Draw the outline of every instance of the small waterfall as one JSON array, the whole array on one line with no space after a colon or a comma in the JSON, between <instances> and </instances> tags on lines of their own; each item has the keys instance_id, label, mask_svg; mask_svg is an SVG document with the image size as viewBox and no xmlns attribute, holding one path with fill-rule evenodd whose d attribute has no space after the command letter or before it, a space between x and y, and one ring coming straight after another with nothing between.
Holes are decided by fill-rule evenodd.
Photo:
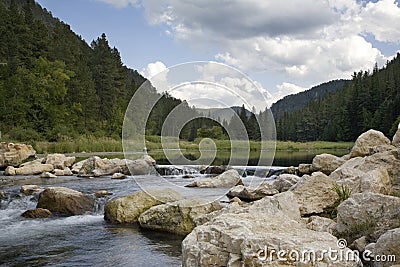
<instances>
[{"instance_id":1,"label":"small waterfall","mask_svg":"<svg viewBox=\"0 0 400 267\"><path fill-rule=\"evenodd\" d=\"M167 165L159 165L155 167L157 168L156 169L159 174L163 176L173 176L186 175L190 175L199 174L199 168L194 166L187 166Z\"/></svg>"}]
</instances>

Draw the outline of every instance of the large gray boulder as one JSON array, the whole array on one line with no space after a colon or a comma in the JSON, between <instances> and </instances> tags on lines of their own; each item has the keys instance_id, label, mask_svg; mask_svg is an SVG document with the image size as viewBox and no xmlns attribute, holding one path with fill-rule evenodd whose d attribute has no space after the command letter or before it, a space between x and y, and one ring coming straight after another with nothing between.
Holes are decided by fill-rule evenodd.
<instances>
[{"instance_id":1,"label":"large gray boulder","mask_svg":"<svg viewBox=\"0 0 400 267\"><path fill-rule=\"evenodd\" d=\"M261 183L263 184L248 186L238 185L229 190L227 194L228 197L232 198L237 197L242 200L251 201L257 200L261 199L266 196L271 196L279 193L279 191L270 184L268 183Z\"/></svg>"},{"instance_id":2,"label":"large gray boulder","mask_svg":"<svg viewBox=\"0 0 400 267\"><path fill-rule=\"evenodd\" d=\"M138 219L141 227L143 228L167 232L173 233L181 235L186 235L190 233L196 225L195 224L195 219L200 216L221 209L222 207L220 203L216 201L212 202L202 199L184 199L175 202L154 206L141 214Z\"/></svg>"},{"instance_id":3,"label":"large gray boulder","mask_svg":"<svg viewBox=\"0 0 400 267\"><path fill-rule=\"evenodd\" d=\"M121 166L118 165L114 163L108 159L102 159L99 157L95 156L86 160L83 164L81 168L78 173L78 176L83 177L97 177L114 174L114 173L122 171L121 170Z\"/></svg>"},{"instance_id":4,"label":"large gray boulder","mask_svg":"<svg viewBox=\"0 0 400 267\"><path fill-rule=\"evenodd\" d=\"M69 216L74 215L80 215L89 212L93 211L94 207L94 200L91 196L81 193L81 192L64 187L49 187L40 193L37 206L36 208L41 208L50 210L52 212L60 213L60 214Z\"/></svg>"},{"instance_id":5,"label":"large gray boulder","mask_svg":"<svg viewBox=\"0 0 400 267\"><path fill-rule=\"evenodd\" d=\"M318 232L306 228L304 224L292 218L296 201L293 193L289 191L270 197L266 197L247 207L240 207L236 204L235 209L227 210L213 217L207 222L196 227L182 242L182 267L189 266L193 267L200 266L289 266L312 266L312 261L301 263L301 258L293 258L288 261L278 260L276 256L270 253L272 250L277 251L312 251L322 256L317 266L357 266L356 262L348 261L335 261L322 254L324 250L337 249L337 238L328 233ZM299 218L299 210L297 205L297 215ZM290 211L285 209L291 205Z\"/></svg>"},{"instance_id":6,"label":"large gray boulder","mask_svg":"<svg viewBox=\"0 0 400 267\"><path fill-rule=\"evenodd\" d=\"M232 169L229 170L215 177L209 178L205 178L199 179L185 186L188 187L197 187L208 188L227 187L232 187L239 184L242 184L241 178L239 174L236 170Z\"/></svg>"},{"instance_id":7,"label":"large gray boulder","mask_svg":"<svg viewBox=\"0 0 400 267\"><path fill-rule=\"evenodd\" d=\"M0 168L4 168L10 166L14 166L14 167L18 166L25 161L36 156L36 152L32 147L31 145L19 144L8 143L4 142L0 142Z\"/></svg>"},{"instance_id":8,"label":"large gray boulder","mask_svg":"<svg viewBox=\"0 0 400 267\"><path fill-rule=\"evenodd\" d=\"M338 199L337 195L332 189L334 185L334 180L321 172L316 172L311 175L304 175L301 179L296 185L291 188L291 191L295 194L297 199L300 206L300 211L302 215L313 215L322 213L328 208L333 207L335 203Z\"/></svg>"},{"instance_id":9,"label":"large gray boulder","mask_svg":"<svg viewBox=\"0 0 400 267\"><path fill-rule=\"evenodd\" d=\"M295 185L301 178L299 176L291 174L281 174L274 180L272 184L274 188L275 188L280 192L288 191L291 187Z\"/></svg>"},{"instance_id":10,"label":"large gray boulder","mask_svg":"<svg viewBox=\"0 0 400 267\"><path fill-rule=\"evenodd\" d=\"M395 263L400 263L400 228L396 228L388 231L379 237L374 247L373 255L379 255L380 257L385 256L387 260L385 261L376 261L374 266L379 267L387 267L394 266ZM390 260L386 257L390 256L391 258Z\"/></svg>"},{"instance_id":11,"label":"large gray boulder","mask_svg":"<svg viewBox=\"0 0 400 267\"><path fill-rule=\"evenodd\" d=\"M312 164L311 168L312 172L322 172L327 175L331 175L330 174L344 163L345 163L345 160L339 157L329 154L321 154L315 156L312 162Z\"/></svg>"},{"instance_id":12,"label":"large gray boulder","mask_svg":"<svg viewBox=\"0 0 400 267\"><path fill-rule=\"evenodd\" d=\"M130 224L137 223L139 216L144 212L150 208L154 206L166 203L174 202L182 199L183 197L177 192L171 189L165 188L167 189L157 189L137 192L131 195L119 198L114 199L106 203L104 210L104 216L105 220L113 223L126 224Z\"/></svg>"},{"instance_id":13,"label":"large gray boulder","mask_svg":"<svg viewBox=\"0 0 400 267\"><path fill-rule=\"evenodd\" d=\"M350 158L357 157L362 157L370 155L370 152L371 148L379 146L387 146L391 143L389 139L381 132L372 129L360 135L357 139L350 153Z\"/></svg>"},{"instance_id":14,"label":"large gray boulder","mask_svg":"<svg viewBox=\"0 0 400 267\"><path fill-rule=\"evenodd\" d=\"M337 223L336 230L339 235L347 237L347 241L351 242L362 236L367 236L370 240L374 241L383 233L390 229L400 227L400 198L396 197L373 193L355 193L337 207Z\"/></svg>"}]
</instances>

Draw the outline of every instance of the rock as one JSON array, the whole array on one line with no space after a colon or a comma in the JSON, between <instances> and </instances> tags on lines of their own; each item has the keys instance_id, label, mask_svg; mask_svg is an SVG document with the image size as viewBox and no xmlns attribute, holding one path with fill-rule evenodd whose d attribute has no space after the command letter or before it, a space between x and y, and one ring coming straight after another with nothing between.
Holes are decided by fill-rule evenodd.
<instances>
[{"instance_id":1,"label":"rock","mask_svg":"<svg viewBox=\"0 0 400 267\"><path fill-rule=\"evenodd\" d=\"M336 229L338 234L342 236L347 236L347 240L350 242L362 236L366 236L369 240L374 241L382 234L388 230L393 228L400 227L400 198L396 197L373 193L358 193L350 195L350 197L339 205L337 209L337 225Z\"/></svg>"},{"instance_id":2,"label":"rock","mask_svg":"<svg viewBox=\"0 0 400 267\"><path fill-rule=\"evenodd\" d=\"M307 229L305 225L291 218L290 214L293 210L287 211L285 207L291 206L297 206L297 213L299 217L298 207L293 193L289 191L270 197L266 197L247 207L236 206L231 212L226 210L205 223L194 228L192 232L186 236L182 243L182 266L293 266L311 266L312 262L301 263L300 258L287 262L278 262L276 255L269 258L271 250L280 251L312 251L322 255L324 250L337 249L337 239L329 233L318 232ZM357 266L356 262L347 261L333 262L325 254L318 266Z\"/></svg>"},{"instance_id":3,"label":"rock","mask_svg":"<svg viewBox=\"0 0 400 267\"><path fill-rule=\"evenodd\" d=\"M112 193L110 193L106 190L99 190L95 192L95 196L98 198L105 197L109 195L112 195Z\"/></svg>"},{"instance_id":4,"label":"rock","mask_svg":"<svg viewBox=\"0 0 400 267\"><path fill-rule=\"evenodd\" d=\"M155 206L142 213L138 219L141 227L143 228L167 232L183 235L189 234L195 226L195 219L200 216L221 209L222 207L220 203L215 201L211 203L209 200L197 199L184 199L174 202Z\"/></svg>"},{"instance_id":5,"label":"rock","mask_svg":"<svg viewBox=\"0 0 400 267\"><path fill-rule=\"evenodd\" d=\"M25 161L31 158L35 158L36 152L32 147L31 145L9 143L1 142L0 145L0 168L4 168L10 166L14 166L14 167L18 166Z\"/></svg>"},{"instance_id":6,"label":"rock","mask_svg":"<svg viewBox=\"0 0 400 267\"><path fill-rule=\"evenodd\" d=\"M355 240L354 241L349 247L352 249L355 249L359 251L359 252L363 252L368 243L367 242L367 238L364 236L361 237Z\"/></svg>"},{"instance_id":7,"label":"rock","mask_svg":"<svg viewBox=\"0 0 400 267\"><path fill-rule=\"evenodd\" d=\"M5 199L6 195L7 194L3 191L0 191L0 203L2 199Z\"/></svg>"},{"instance_id":8,"label":"rock","mask_svg":"<svg viewBox=\"0 0 400 267\"><path fill-rule=\"evenodd\" d=\"M111 179L125 179L126 177L126 175L121 173L116 173L112 175Z\"/></svg>"},{"instance_id":9,"label":"rock","mask_svg":"<svg viewBox=\"0 0 400 267\"><path fill-rule=\"evenodd\" d=\"M310 176L305 174L295 186L291 188L292 192L296 195L298 202L300 206L300 211L302 215L309 215L322 213L327 208L333 207L338 198L337 194L332 190L335 181L321 172L315 172Z\"/></svg>"},{"instance_id":10,"label":"rock","mask_svg":"<svg viewBox=\"0 0 400 267\"><path fill-rule=\"evenodd\" d=\"M298 169L299 175L301 176L305 174L306 174L308 175L312 173L312 169L311 171L312 164L299 164Z\"/></svg>"},{"instance_id":11,"label":"rock","mask_svg":"<svg viewBox=\"0 0 400 267\"><path fill-rule=\"evenodd\" d=\"M261 183L263 184L246 187L242 185L238 185L232 188L227 194L227 196L231 198L233 197L237 197L242 200L252 201L261 199L262 198L266 196L269 196L274 195L279 193L280 192L271 185L267 183Z\"/></svg>"},{"instance_id":12,"label":"rock","mask_svg":"<svg viewBox=\"0 0 400 267\"><path fill-rule=\"evenodd\" d=\"M388 151L395 150L396 148L395 146L389 145L378 145L380 146L371 147L369 150L369 155L371 155L379 153L383 153Z\"/></svg>"},{"instance_id":13,"label":"rock","mask_svg":"<svg viewBox=\"0 0 400 267\"><path fill-rule=\"evenodd\" d=\"M376 255L386 255L386 257L391 256L391 260L376 262L374 266L381 267L385 267L394 266L395 262L399 263L400 255L400 228L396 228L388 231L379 237L374 247L373 254Z\"/></svg>"},{"instance_id":14,"label":"rock","mask_svg":"<svg viewBox=\"0 0 400 267\"><path fill-rule=\"evenodd\" d=\"M18 168L15 169L16 176L17 175L35 175L40 174L44 172L52 172L54 169L53 165L49 164L33 164L29 165L26 165L22 167Z\"/></svg>"},{"instance_id":15,"label":"rock","mask_svg":"<svg viewBox=\"0 0 400 267\"><path fill-rule=\"evenodd\" d=\"M25 218L35 219L38 218L47 218L52 216L52 214L50 210L41 208L37 208L33 210L28 210L24 212L21 216Z\"/></svg>"},{"instance_id":16,"label":"rock","mask_svg":"<svg viewBox=\"0 0 400 267\"><path fill-rule=\"evenodd\" d=\"M153 164L149 164L149 160L147 159L148 160L141 158L143 159L139 159L127 162L127 171L124 171L125 174L130 175L147 175L154 170Z\"/></svg>"},{"instance_id":17,"label":"rock","mask_svg":"<svg viewBox=\"0 0 400 267\"><path fill-rule=\"evenodd\" d=\"M4 174L6 176L15 176L16 174L16 170L13 166L9 166L5 169Z\"/></svg>"},{"instance_id":18,"label":"rock","mask_svg":"<svg viewBox=\"0 0 400 267\"><path fill-rule=\"evenodd\" d=\"M155 166L156 164L156 160L149 155L143 155L141 159L145 161L150 165Z\"/></svg>"},{"instance_id":19,"label":"rock","mask_svg":"<svg viewBox=\"0 0 400 267\"><path fill-rule=\"evenodd\" d=\"M18 167L33 166L31 165L45 164L46 158L39 158L37 159L23 163Z\"/></svg>"},{"instance_id":20,"label":"rock","mask_svg":"<svg viewBox=\"0 0 400 267\"><path fill-rule=\"evenodd\" d=\"M300 177L296 175L288 174L281 174L273 181L272 185L280 192L288 191L288 190L300 180Z\"/></svg>"},{"instance_id":21,"label":"rock","mask_svg":"<svg viewBox=\"0 0 400 267\"><path fill-rule=\"evenodd\" d=\"M228 201L230 202L228 203L236 203L241 206L243 205L242 201L238 197L234 197Z\"/></svg>"},{"instance_id":22,"label":"rock","mask_svg":"<svg viewBox=\"0 0 400 267\"><path fill-rule=\"evenodd\" d=\"M400 160L399 155L396 150L392 150L381 153L377 153L363 158L359 157L353 158L345 163L331 174L330 177L337 181L344 179L349 179L348 181L344 181L341 183L354 183L360 185L360 180L364 184L369 184L369 186L373 186L368 191L387 194L393 193L396 194L400 194ZM386 170L389 177L389 181L388 183L385 171ZM355 193L361 190L355 189Z\"/></svg>"},{"instance_id":23,"label":"rock","mask_svg":"<svg viewBox=\"0 0 400 267\"><path fill-rule=\"evenodd\" d=\"M31 195L35 193L36 192L40 191L42 189L37 185L25 185L21 186L20 192L26 195Z\"/></svg>"},{"instance_id":24,"label":"rock","mask_svg":"<svg viewBox=\"0 0 400 267\"><path fill-rule=\"evenodd\" d=\"M45 172L41 174L40 178L57 178L57 176L49 172Z\"/></svg>"},{"instance_id":25,"label":"rock","mask_svg":"<svg viewBox=\"0 0 400 267\"><path fill-rule=\"evenodd\" d=\"M105 220L114 223L136 223L140 215L145 211L154 206L166 203L173 202L177 201L182 199L182 196L177 192L173 190L167 188L165 189L160 189L143 191L137 192L129 196L114 199L106 203L104 210L104 216Z\"/></svg>"},{"instance_id":26,"label":"rock","mask_svg":"<svg viewBox=\"0 0 400 267\"><path fill-rule=\"evenodd\" d=\"M101 176L110 175L121 171L121 166L114 163L108 159L102 159L96 156L95 156L86 160L83 164L81 168L78 173L78 176L83 177L99 177Z\"/></svg>"},{"instance_id":27,"label":"rock","mask_svg":"<svg viewBox=\"0 0 400 267\"><path fill-rule=\"evenodd\" d=\"M317 172L319 171L324 173L327 175L329 175L335 170L342 165L345 161L345 160L339 157L329 154L322 154L314 157L311 168L312 172Z\"/></svg>"},{"instance_id":28,"label":"rock","mask_svg":"<svg viewBox=\"0 0 400 267\"><path fill-rule=\"evenodd\" d=\"M392 145L398 147L400 146L400 129L399 127L395 134L392 141Z\"/></svg>"},{"instance_id":29,"label":"rock","mask_svg":"<svg viewBox=\"0 0 400 267\"><path fill-rule=\"evenodd\" d=\"M390 140L381 132L372 129L360 135L357 139L350 153L350 158L357 157L361 157L370 155L370 148L377 146L384 145L390 145Z\"/></svg>"},{"instance_id":30,"label":"rock","mask_svg":"<svg viewBox=\"0 0 400 267\"><path fill-rule=\"evenodd\" d=\"M63 154L48 154L46 158L46 164L50 164L54 166L55 169L60 169L62 170L66 168L67 167L71 167L75 161L76 158L74 157L67 157Z\"/></svg>"},{"instance_id":31,"label":"rock","mask_svg":"<svg viewBox=\"0 0 400 267\"><path fill-rule=\"evenodd\" d=\"M227 169L227 167L225 166L204 166L204 167L200 169L200 173L203 174L220 174L224 173Z\"/></svg>"},{"instance_id":32,"label":"rock","mask_svg":"<svg viewBox=\"0 0 400 267\"><path fill-rule=\"evenodd\" d=\"M333 234L334 231L336 227L336 222L331 219L323 217L316 216L312 216L308 218L306 225L307 229L308 229L320 232L327 232L331 234Z\"/></svg>"},{"instance_id":33,"label":"rock","mask_svg":"<svg viewBox=\"0 0 400 267\"><path fill-rule=\"evenodd\" d=\"M72 176L73 174L69 167L66 167L66 168L62 170L60 169L56 169L54 170L54 174L57 176Z\"/></svg>"},{"instance_id":34,"label":"rock","mask_svg":"<svg viewBox=\"0 0 400 267\"><path fill-rule=\"evenodd\" d=\"M73 174L78 174L83 165L87 160L83 160L81 161L80 161L76 163L72 166L71 170Z\"/></svg>"},{"instance_id":35,"label":"rock","mask_svg":"<svg viewBox=\"0 0 400 267\"><path fill-rule=\"evenodd\" d=\"M78 191L73 190L65 187L49 187L40 193L37 208L44 208L50 210L50 211L59 213L63 215L80 215L93 210L94 206L94 200L93 198Z\"/></svg>"},{"instance_id":36,"label":"rock","mask_svg":"<svg viewBox=\"0 0 400 267\"><path fill-rule=\"evenodd\" d=\"M207 188L226 187L232 187L238 184L242 184L241 178L239 174L236 170L232 169L212 178L205 178L194 181L186 186L187 187L196 187Z\"/></svg>"}]
</instances>

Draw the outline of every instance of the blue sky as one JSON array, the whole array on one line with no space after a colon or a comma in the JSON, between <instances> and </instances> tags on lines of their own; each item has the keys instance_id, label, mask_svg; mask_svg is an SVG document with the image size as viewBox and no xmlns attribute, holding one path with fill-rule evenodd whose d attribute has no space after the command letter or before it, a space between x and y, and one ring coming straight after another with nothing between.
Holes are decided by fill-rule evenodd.
<instances>
[{"instance_id":1,"label":"blue sky","mask_svg":"<svg viewBox=\"0 0 400 267\"><path fill-rule=\"evenodd\" d=\"M363 1L337 0L293 0L284 5L278 0L224 0L220 1L208 0L189 1L185 0L71 0L67 1L37 0L39 4L60 19L70 25L72 29L89 43L105 32L111 45L117 47L121 53L124 64L141 72L148 77L173 65L191 61L214 61L227 64L242 71L250 76L269 98L269 104L286 95L304 90L320 83L339 78L350 78L354 71L370 69L376 61L381 66L400 50L400 8L397 1L385 0L367 2Z\"/></svg>"}]
</instances>

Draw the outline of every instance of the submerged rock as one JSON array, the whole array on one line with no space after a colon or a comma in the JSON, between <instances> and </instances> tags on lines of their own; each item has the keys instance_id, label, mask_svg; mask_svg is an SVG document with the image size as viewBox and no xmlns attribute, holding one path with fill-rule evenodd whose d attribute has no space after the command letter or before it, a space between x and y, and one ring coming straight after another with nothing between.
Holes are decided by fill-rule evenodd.
<instances>
[{"instance_id":1,"label":"submerged rock","mask_svg":"<svg viewBox=\"0 0 400 267\"><path fill-rule=\"evenodd\" d=\"M232 169L231 169L215 177L199 179L185 186L188 187L200 187L204 188L231 187L239 184L243 184L241 178L239 174L236 170Z\"/></svg>"},{"instance_id":2,"label":"submerged rock","mask_svg":"<svg viewBox=\"0 0 400 267\"><path fill-rule=\"evenodd\" d=\"M33 210L28 210L24 212L21 216L25 218L35 219L38 218L47 218L52 216L52 214L50 210L41 208L37 208Z\"/></svg>"},{"instance_id":3,"label":"submerged rock","mask_svg":"<svg viewBox=\"0 0 400 267\"><path fill-rule=\"evenodd\" d=\"M49 172L45 172L41 174L40 178L57 178L57 176Z\"/></svg>"},{"instance_id":4,"label":"submerged rock","mask_svg":"<svg viewBox=\"0 0 400 267\"><path fill-rule=\"evenodd\" d=\"M183 235L189 234L195 226L195 219L200 216L221 209L222 207L220 203L215 201L211 203L209 200L199 199L184 199L174 202L155 206L142 213L138 219L141 227L149 229L168 232Z\"/></svg>"},{"instance_id":5,"label":"submerged rock","mask_svg":"<svg viewBox=\"0 0 400 267\"><path fill-rule=\"evenodd\" d=\"M24 185L22 186L21 187L20 192L23 194L27 195L31 195L41 190L41 188L37 185Z\"/></svg>"},{"instance_id":6,"label":"submerged rock","mask_svg":"<svg viewBox=\"0 0 400 267\"><path fill-rule=\"evenodd\" d=\"M49 187L40 193L37 208L42 208L50 210L50 211L59 213L63 215L80 215L93 210L94 206L94 200L93 198L78 191L74 190L64 187Z\"/></svg>"},{"instance_id":7,"label":"submerged rock","mask_svg":"<svg viewBox=\"0 0 400 267\"><path fill-rule=\"evenodd\" d=\"M145 211L154 206L166 203L174 202L179 200L183 198L179 193L173 190L167 188L165 189L157 189L137 192L131 195L119 198L114 199L106 203L104 210L104 220L114 223L122 223L129 224L137 222L140 215Z\"/></svg>"},{"instance_id":8,"label":"submerged rock","mask_svg":"<svg viewBox=\"0 0 400 267\"><path fill-rule=\"evenodd\" d=\"M125 179L126 177L126 175L121 173L114 173L111 178L112 179Z\"/></svg>"}]
</instances>

